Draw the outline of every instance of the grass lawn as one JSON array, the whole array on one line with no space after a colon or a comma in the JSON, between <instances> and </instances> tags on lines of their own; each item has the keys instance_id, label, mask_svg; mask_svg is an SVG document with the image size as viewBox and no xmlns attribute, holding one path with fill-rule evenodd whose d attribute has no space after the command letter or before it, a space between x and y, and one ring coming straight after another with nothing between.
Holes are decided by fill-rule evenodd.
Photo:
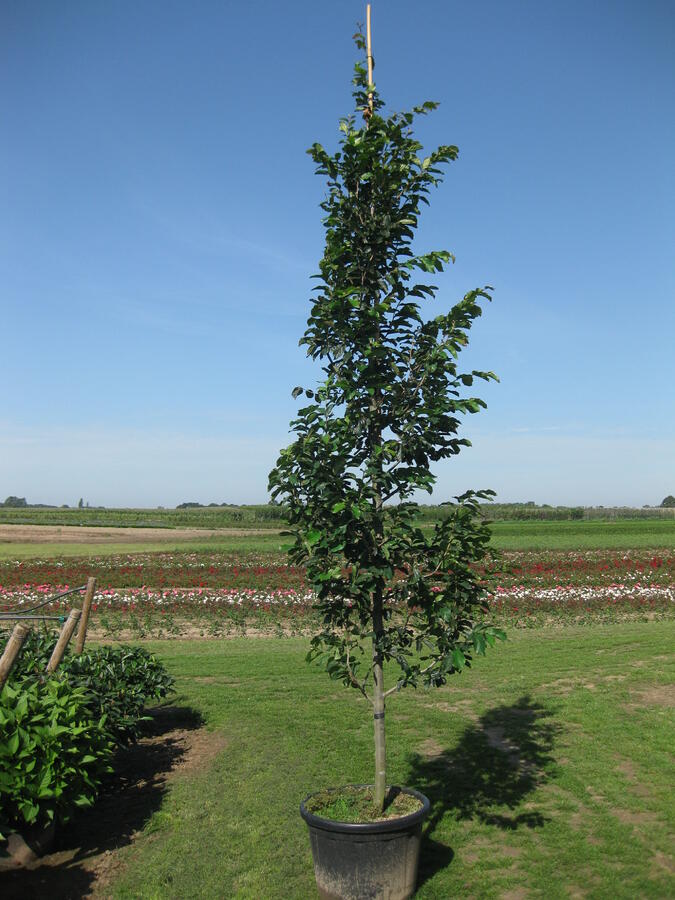
<instances>
[{"instance_id":1,"label":"grass lawn","mask_svg":"<svg viewBox=\"0 0 675 900\"><path fill-rule=\"evenodd\" d=\"M675 623L664 622L511 632L509 641L440 691L407 692L391 698L388 707L388 761L391 780L420 788L431 798L433 811L425 831L418 898L567 897L613 898L664 897L675 894L672 863L673 809L669 793L673 781L672 657ZM178 776L137 840L121 852L122 866L104 891L114 898L307 898L315 896L309 840L297 806L306 793L327 786L372 780L372 718L363 700L304 663L305 639L269 639L153 643L178 680L179 704L201 712L214 736L221 735L220 751L201 769Z\"/></svg>"}]
</instances>

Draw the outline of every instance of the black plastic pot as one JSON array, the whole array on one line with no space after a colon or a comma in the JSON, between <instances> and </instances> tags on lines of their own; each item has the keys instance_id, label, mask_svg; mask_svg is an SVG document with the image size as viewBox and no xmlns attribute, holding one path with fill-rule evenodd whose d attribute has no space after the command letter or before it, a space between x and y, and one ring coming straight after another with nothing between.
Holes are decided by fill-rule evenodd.
<instances>
[{"instance_id":1,"label":"black plastic pot","mask_svg":"<svg viewBox=\"0 0 675 900\"><path fill-rule=\"evenodd\" d=\"M300 811L309 828L317 887L321 900L405 900L414 894L417 876L422 823L431 808L427 796L409 788L399 790L418 799L424 804L418 811L403 817L365 824L342 823L320 817L308 811L305 805L312 795L300 804Z\"/></svg>"}]
</instances>

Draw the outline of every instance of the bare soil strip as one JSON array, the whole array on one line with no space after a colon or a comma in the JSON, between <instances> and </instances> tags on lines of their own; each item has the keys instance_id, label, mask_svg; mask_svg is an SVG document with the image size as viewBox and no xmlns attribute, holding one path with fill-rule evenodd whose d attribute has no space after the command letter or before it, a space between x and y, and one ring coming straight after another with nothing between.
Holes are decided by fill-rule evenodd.
<instances>
[{"instance_id":1,"label":"bare soil strip","mask_svg":"<svg viewBox=\"0 0 675 900\"><path fill-rule=\"evenodd\" d=\"M0 543L75 543L90 544L175 542L179 540L203 540L224 538L230 536L254 536L279 533L279 529L267 528L262 529L238 528L209 529L187 528L174 529L168 528L99 527L7 524L0 524Z\"/></svg>"}]
</instances>

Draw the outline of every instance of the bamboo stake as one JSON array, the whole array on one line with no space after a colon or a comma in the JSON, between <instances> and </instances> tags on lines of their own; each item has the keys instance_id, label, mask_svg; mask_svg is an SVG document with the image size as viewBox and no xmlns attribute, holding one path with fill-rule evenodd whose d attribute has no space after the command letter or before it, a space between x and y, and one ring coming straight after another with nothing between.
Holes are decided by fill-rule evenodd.
<instances>
[{"instance_id":1,"label":"bamboo stake","mask_svg":"<svg viewBox=\"0 0 675 900\"><path fill-rule=\"evenodd\" d=\"M91 607L92 602L94 595L96 583L96 579L92 577L88 578L79 627L77 636L76 647L76 652L78 655L83 652Z\"/></svg>"},{"instance_id":2,"label":"bamboo stake","mask_svg":"<svg viewBox=\"0 0 675 900\"><path fill-rule=\"evenodd\" d=\"M371 4L367 4L366 17L367 51L368 79L369 85L373 84L373 61L372 52L371 29ZM368 118L373 114L373 97L372 92L369 92L368 99L369 108L366 112Z\"/></svg>"},{"instance_id":3,"label":"bamboo stake","mask_svg":"<svg viewBox=\"0 0 675 900\"><path fill-rule=\"evenodd\" d=\"M374 726L375 766L374 800L377 808L384 810L386 790L386 761L385 698L382 653L377 644L383 633L383 601L381 587L373 597L373 637L372 644L373 674L373 688L372 695ZM367 3L366 18L366 27L368 78L369 86L373 84L373 69L371 19L371 5ZM367 129L373 112L373 93L368 92L368 107L363 111ZM374 481L373 485L376 511L380 511L382 506L381 487ZM371 204L371 216L374 217L374 204ZM378 439L380 444L382 437L381 432ZM378 402L374 399L371 403Z\"/></svg>"},{"instance_id":4,"label":"bamboo stake","mask_svg":"<svg viewBox=\"0 0 675 900\"><path fill-rule=\"evenodd\" d=\"M59 665L74 631L81 614L80 609L72 609L63 627L46 669L47 674L53 673Z\"/></svg>"},{"instance_id":5,"label":"bamboo stake","mask_svg":"<svg viewBox=\"0 0 675 900\"><path fill-rule=\"evenodd\" d=\"M20 652L22 646L30 630L30 626L19 623L14 627L12 634L8 640L0 661L0 689L1 691Z\"/></svg>"}]
</instances>

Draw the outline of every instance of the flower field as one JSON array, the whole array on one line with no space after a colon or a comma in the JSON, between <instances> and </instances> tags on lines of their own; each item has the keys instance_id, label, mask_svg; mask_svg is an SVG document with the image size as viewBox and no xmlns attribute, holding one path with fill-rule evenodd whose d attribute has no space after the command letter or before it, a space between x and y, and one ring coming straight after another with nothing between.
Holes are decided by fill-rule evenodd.
<instances>
[{"instance_id":1,"label":"flower field","mask_svg":"<svg viewBox=\"0 0 675 900\"><path fill-rule=\"evenodd\" d=\"M239 554L177 552L173 553L141 553L93 558L10 560L0 563L0 612L20 612L56 593L85 583L89 575L97 578L91 626L102 637L214 636L223 634L260 633L293 634L303 632L314 623L313 594L306 584L303 569L287 566L284 554L262 552ZM503 552L484 571L490 617L515 627L627 619L653 619L675 614L675 555L641 551L528 552ZM71 596L41 609L46 615L60 615L74 602Z\"/></svg>"}]
</instances>

